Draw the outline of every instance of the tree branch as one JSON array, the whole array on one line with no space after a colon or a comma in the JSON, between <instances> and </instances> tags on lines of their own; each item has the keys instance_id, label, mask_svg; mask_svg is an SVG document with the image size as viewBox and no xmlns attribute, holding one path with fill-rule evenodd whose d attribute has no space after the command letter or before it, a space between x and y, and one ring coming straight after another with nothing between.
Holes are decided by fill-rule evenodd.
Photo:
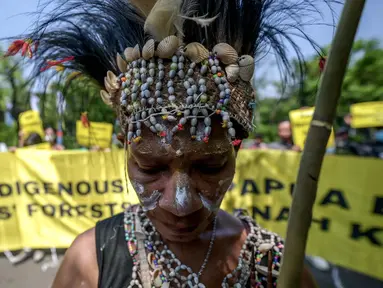
<instances>
[{"instance_id":1,"label":"tree branch","mask_svg":"<svg viewBox=\"0 0 383 288\"><path fill-rule=\"evenodd\" d=\"M278 287L281 288L295 288L300 286L301 278L303 267L307 237L312 218L312 210L315 200L319 175L328 140L331 132L331 126L334 120L338 101L340 97L342 84L353 43L365 2L365 0L347 0L344 7L342 14L332 46L316 101L316 106L311 126L307 138L301 162L296 185L295 185L292 205L288 223L286 242L282 267Z\"/></svg>"}]
</instances>

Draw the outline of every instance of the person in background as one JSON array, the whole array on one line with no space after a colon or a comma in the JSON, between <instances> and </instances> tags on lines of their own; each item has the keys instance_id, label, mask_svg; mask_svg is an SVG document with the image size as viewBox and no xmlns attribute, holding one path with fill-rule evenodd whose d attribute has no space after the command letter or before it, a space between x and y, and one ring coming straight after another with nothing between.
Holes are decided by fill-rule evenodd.
<instances>
[{"instance_id":1,"label":"person in background","mask_svg":"<svg viewBox=\"0 0 383 288\"><path fill-rule=\"evenodd\" d=\"M258 132L255 136L254 141L250 147L248 148L251 149L266 149L267 147L267 146L263 141L263 135L259 133Z\"/></svg>"},{"instance_id":2,"label":"person in background","mask_svg":"<svg viewBox=\"0 0 383 288\"><path fill-rule=\"evenodd\" d=\"M35 145L40 144L43 142L41 137L40 135L36 133L32 133L26 138L25 139L25 134L21 129L18 134L18 143L17 147L9 147L9 152L15 152L17 148L20 148Z\"/></svg>"},{"instance_id":3,"label":"person in background","mask_svg":"<svg viewBox=\"0 0 383 288\"><path fill-rule=\"evenodd\" d=\"M357 152L356 147L350 144L348 131L350 130L346 127L342 127L337 130L335 135L336 147L336 154L345 155L357 155Z\"/></svg>"},{"instance_id":4,"label":"person in background","mask_svg":"<svg viewBox=\"0 0 383 288\"><path fill-rule=\"evenodd\" d=\"M351 126L352 120L352 115L349 113L347 114L343 117L344 122L344 126L348 128L352 127Z\"/></svg>"},{"instance_id":5,"label":"person in background","mask_svg":"<svg viewBox=\"0 0 383 288\"><path fill-rule=\"evenodd\" d=\"M357 132L355 128L352 128L351 123L352 125L352 115L349 113L343 117L343 125L340 127L347 130L347 134L351 137L352 137L356 136Z\"/></svg>"},{"instance_id":6,"label":"person in background","mask_svg":"<svg viewBox=\"0 0 383 288\"><path fill-rule=\"evenodd\" d=\"M279 123L278 128L278 135L280 139L278 142L269 143L268 148L272 149L281 150L286 150L301 151L301 149L299 146L295 145L294 144L292 136L292 132L291 125L290 121L283 121Z\"/></svg>"},{"instance_id":7,"label":"person in background","mask_svg":"<svg viewBox=\"0 0 383 288\"><path fill-rule=\"evenodd\" d=\"M56 142L56 133L55 129L51 127L47 127L45 130L45 141L51 143L51 144L55 144Z\"/></svg>"},{"instance_id":8,"label":"person in background","mask_svg":"<svg viewBox=\"0 0 383 288\"><path fill-rule=\"evenodd\" d=\"M376 157L376 153L374 151L375 144L375 140L373 141L356 141L350 134L352 130L351 130L346 127L340 127L336 133L336 154L341 155L349 155L367 157Z\"/></svg>"},{"instance_id":9,"label":"person in background","mask_svg":"<svg viewBox=\"0 0 383 288\"><path fill-rule=\"evenodd\" d=\"M56 130L55 129L51 127L47 127L45 130L45 141L51 144L52 150L65 150L65 148L63 145L57 144Z\"/></svg>"},{"instance_id":10,"label":"person in background","mask_svg":"<svg viewBox=\"0 0 383 288\"><path fill-rule=\"evenodd\" d=\"M43 143L42 137L39 134L35 133L31 133L27 138L24 143L22 147L32 146L33 145L37 145Z\"/></svg>"}]
</instances>

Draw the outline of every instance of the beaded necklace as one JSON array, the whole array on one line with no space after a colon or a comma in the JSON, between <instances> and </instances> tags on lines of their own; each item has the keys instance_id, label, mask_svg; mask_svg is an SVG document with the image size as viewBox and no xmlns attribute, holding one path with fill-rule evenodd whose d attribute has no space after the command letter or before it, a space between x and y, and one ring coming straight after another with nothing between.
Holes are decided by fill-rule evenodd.
<instances>
[{"instance_id":1,"label":"beaded necklace","mask_svg":"<svg viewBox=\"0 0 383 288\"><path fill-rule=\"evenodd\" d=\"M125 236L129 252L133 260L133 265L132 278L128 288L138 287L142 288L141 278L140 263L137 256L138 255L136 231L136 220L140 221L145 238L144 242L146 250L147 260L150 268L151 282L151 287L189 287L204 288L205 286L199 280L209 260L216 235L216 217L213 226L213 232L205 259L198 273L193 272L191 268L181 262L162 240L160 235L155 228L144 212L141 207L136 207L135 212L131 206L125 212L124 218ZM279 274L279 270L283 246L281 238L277 235L261 228L249 217L242 212L238 212L236 216L247 226L249 231L238 258L238 264L236 268L223 279L221 287L256 287L260 288L276 286L276 279Z\"/></svg>"}]
</instances>

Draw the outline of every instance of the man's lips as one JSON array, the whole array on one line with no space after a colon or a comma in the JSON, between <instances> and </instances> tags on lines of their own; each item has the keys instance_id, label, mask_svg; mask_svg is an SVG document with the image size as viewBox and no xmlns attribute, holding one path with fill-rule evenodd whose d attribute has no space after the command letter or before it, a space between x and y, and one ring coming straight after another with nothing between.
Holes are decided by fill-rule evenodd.
<instances>
[{"instance_id":1,"label":"man's lips","mask_svg":"<svg viewBox=\"0 0 383 288\"><path fill-rule=\"evenodd\" d=\"M200 226L208 220L212 213L207 213L202 209L184 217L178 217L166 211L161 211L166 213L153 214L152 222L157 224L157 225L162 227L167 230L172 234L189 234L197 231Z\"/></svg>"},{"instance_id":2,"label":"man's lips","mask_svg":"<svg viewBox=\"0 0 383 288\"><path fill-rule=\"evenodd\" d=\"M201 219L201 221L196 221L194 216L193 218L195 219L189 219L192 217L187 217L179 219L175 221L163 221L157 220L161 225L162 226L176 234L186 234L191 233L198 229L199 226L205 221L207 220L205 219L207 218Z\"/></svg>"},{"instance_id":3,"label":"man's lips","mask_svg":"<svg viewBox=\"0 0 383 288\"><path fill-rule=\"evenodd\" d=\"M198 224L194 223L184 223L187 221L173 223L165 222L160 221L162 225L169 229L174 231L185 232L190 232L196 229L199 225L199 222Z\"/></svg>"}]
</instances>

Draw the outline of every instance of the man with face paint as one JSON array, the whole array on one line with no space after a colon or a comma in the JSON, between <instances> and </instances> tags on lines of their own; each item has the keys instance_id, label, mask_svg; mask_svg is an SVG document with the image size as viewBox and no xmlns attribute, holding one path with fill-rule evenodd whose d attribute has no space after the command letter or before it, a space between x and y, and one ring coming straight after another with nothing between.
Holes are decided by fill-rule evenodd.
<instances>
[{"instance_id":1,"label":"man with face paint","mask_svg":"<svg viewBox=\"0 0 383 288\"><path fill-rule=\"evenodd\" d=\"M39 41L39 49L33 59L38 67L45 67L47 59L71 59L61 68L79 72L98 82L102 88L100 94L103 101L117 112L122 130L119 137L126 151L126 166L129 179L140 200L140 205L130 207L123 213L100 222L95 227L77 237L67 252L53 285L54 288L91 287L119 288L130 287L276 287L283 251L283 241L278 235L263 229L241 211L234 216L219 209L234 176L237 153L242 141L253 129L254 90L251 84L255 63L254 58L274 47L277 57L287 64L284 45L277 40L291 33L302 33L303 22L300 16L319 3L332 1L309 0L305 1L250 0L246 1L226 0L213 1L141 0L120 1L112 0L71 1L67 2L56 0L61 8L53 11L29 38ZM310 274L305 272L301 282L295 287L315 287ZM81 7L82 13L73 12Z\"/></svg>"}]
</instances>

